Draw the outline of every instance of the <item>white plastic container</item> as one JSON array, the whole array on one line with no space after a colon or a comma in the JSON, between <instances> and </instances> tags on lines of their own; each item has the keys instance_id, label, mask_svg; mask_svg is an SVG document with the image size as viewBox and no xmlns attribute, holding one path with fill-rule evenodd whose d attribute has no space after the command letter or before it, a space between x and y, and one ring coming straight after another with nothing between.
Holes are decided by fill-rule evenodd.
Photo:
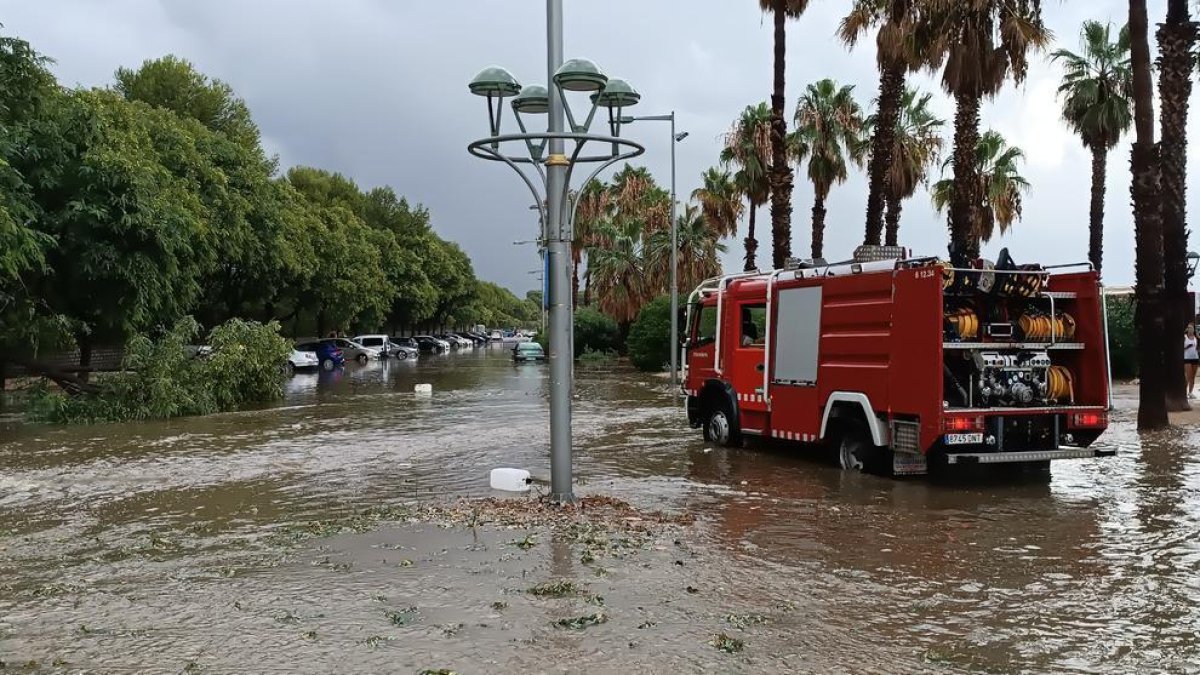
<instances>
[{"instance_id":1,"label":"white plastic container","mask_svg":"<svg viewBox=\"0 0 1200 675\"><path fill-rule=\"evenodd\" d=\"M530 490L530 472L526 470L513 468L493 468L490 473L490 484L492 489L514 492L523 492Z\"/></svg>"},{"instance_id":2,"label":"white plastic container","mask_svg":"<svg viewBox=\"0 0 1200 675\"><path fill-rule=\"evenodd\" d=\"M419 396L423 396L427 397L432 395L432 385L428 383L421 383L414 386L414 391L415 395Z\"/></svg>"}]
</instances>

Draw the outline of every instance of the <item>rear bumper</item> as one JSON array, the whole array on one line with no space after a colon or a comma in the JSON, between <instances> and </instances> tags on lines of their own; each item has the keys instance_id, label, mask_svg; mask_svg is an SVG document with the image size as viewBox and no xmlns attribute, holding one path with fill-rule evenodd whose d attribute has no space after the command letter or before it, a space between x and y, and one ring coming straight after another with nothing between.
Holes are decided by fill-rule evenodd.
<instances>
[{"instance_id":1,"label":"rear bumper","mask_svg":"<svg viewBox=\"0 0 1200 675\"><path fill-rule=\"evenodd\" d=\"M1112 456L1116 453L1110 450L1071 448L1053 450L1001 452L961 453L946 454L946 459L948 464L991 464L1033 462Z\"/></svg>"}]
</instances>

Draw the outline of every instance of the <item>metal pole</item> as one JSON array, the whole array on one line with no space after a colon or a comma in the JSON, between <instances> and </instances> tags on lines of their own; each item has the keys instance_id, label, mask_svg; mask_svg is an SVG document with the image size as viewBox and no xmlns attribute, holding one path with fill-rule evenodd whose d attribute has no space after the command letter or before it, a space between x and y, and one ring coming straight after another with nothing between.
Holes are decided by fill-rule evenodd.
<instances>
[{"instance_id":1,"label":"metal pole","mask_svg":"<svg viewBox=\"0 0 1200 675\"><path fill-rule=\"evenodd\" d=\"M566 175L568 160L564 153L564 139L552 137L549 141L546 171L548 209L545 237L548 259L549 287L550 442L551 450L551 500L559 502L574 502L572 481L571 395L572 360L571 347L573 326L571 318L570 280L571 255L569 235L563 228L564 201L566 197ZM563 29L562 0L547 0L547 82L552 83L556 72L563 62ZM550 86L548 132L561 133L564 126L564 106L556 87Z\"/></svg>"},{"instance_id":2,"label":"metal pole","mask_svg":"<svg viewBox=\"0 0 1200 675\"><path fill-rule=\"evenodd\" d=\"M670 115L671 184L670 233L671 246L670 259L671 272L670 276L671 334L671 354L670 358L671 380L671 392L672 400L677 400L679 391L678 374L678 348L679 342L678 329L678 295L677 262L678 246L677 242L676 189L676 146L678 142L676 138L675 114L673 110Z\"/></svg>"}]
</instances>

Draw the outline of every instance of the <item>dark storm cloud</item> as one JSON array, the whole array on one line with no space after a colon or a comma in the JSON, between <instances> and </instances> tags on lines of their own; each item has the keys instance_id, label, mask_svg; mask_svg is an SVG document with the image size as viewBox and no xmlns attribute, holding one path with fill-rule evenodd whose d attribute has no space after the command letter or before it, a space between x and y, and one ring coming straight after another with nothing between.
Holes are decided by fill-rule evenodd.
<instances>
[{"instance_id":1,"label":"dark storm cloud","mask_svg":"<svg viewBox=\"0 0 1200 675\"><path fill-rule=\"evenodd\" d=\"M481 276L523 291L531 286L527 272L538 264L532 249L510 244L536 234L528 192L508 169L469 157L466 144L487 132L483 105L466 91L466 82L483 66L502 63L524 82L545 82L544 3L529 0L317 1L53 0L0 0L6 31L20 35L57 60L56 73L67 84L107 85L115 68L171 53L190 59L207 74L227 81L250 103L269 149L286 165L307 164L341 171L367 187L386 183L432 211L438 232L463 244ZM680 128L692 134L679 147L679 191L683 199L697 186L699 172L716 161L721 136L743 105L768 98L772 33L753 2L611 0L604 2L566 2L566 53L594 58L610 74L628 79L643 93L640 115L678 111ZM1079 260L1085 257L1090 158L1058 120L1057 70L1039 58L1023 88L1010 87L984 109L984 125L998 129L1027 151L1024 173L1034 186L1025 203L1025 215L1012 234L988 248L1010 245L1018 259ZM789 110L805 84L827 76L852 85L864 105L875 97L876 81L871 44L849 53L830 36L847 3L814 3L806 16L789 25ZM1127 143L1110 154L1106 267L1110 284L1132 281L1132 226L1128 205ZM861 174L834 188L829 201L827 249L833 257L849 252L861 237L866 188ZM1045 19L1065 46L1074 47L1079 24L1084 18L1123 20L1124 2L1050 3ZM940 252L946 227L923 192L906 204L901 239L919 251ZM647 123L627 131L648 146L644 161L664 185L669 181L667 129ZM806 252L812 191L798 170L794 220L794 250ZM728 242L727 267L739 267L741 238ZM938 110L949 119L954 106L938 92ZM937 91L935 77L917 77L918 85ZM759 253L769 260L769 237L763 237ZM1162 0L1150 3L1152 16L1162 15Z\"/></svg>"}]
</instances>

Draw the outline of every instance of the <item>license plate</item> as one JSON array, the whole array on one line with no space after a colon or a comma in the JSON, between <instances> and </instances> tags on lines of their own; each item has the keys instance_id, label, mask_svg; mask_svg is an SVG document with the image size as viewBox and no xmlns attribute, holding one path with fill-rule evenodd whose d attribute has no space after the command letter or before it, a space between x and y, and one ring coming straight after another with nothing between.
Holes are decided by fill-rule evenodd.
<instances>
[{"instance_id":1,"label":"license plate","mask_svg":"<svg viewBox=\"0 0 1200 675\"><path fill-rule=\"evenodd\" d=\"M982 444L983 440L983 433L953 433L944 435L944 440L946 445Z\"/></svg>"}]
</instances>

